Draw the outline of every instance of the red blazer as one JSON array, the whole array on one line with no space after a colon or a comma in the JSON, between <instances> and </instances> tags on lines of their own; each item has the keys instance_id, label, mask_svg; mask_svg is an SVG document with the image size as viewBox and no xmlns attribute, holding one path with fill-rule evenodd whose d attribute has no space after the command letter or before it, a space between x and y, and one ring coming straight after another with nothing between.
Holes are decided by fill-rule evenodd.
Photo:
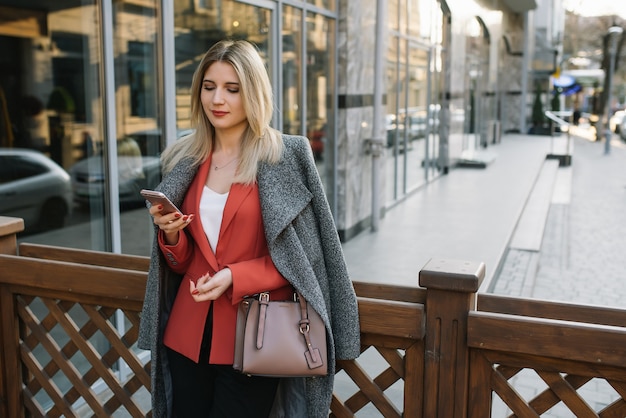
<instances>
[{"instance_id":1,"label":"red blazer","mask_svg":"<svg viewBox=\"0 0 626 418\"><path fill-rule=\"evenodd\" d=\"M192 221L179 236L177 244L173 246L165 245L160 232L159 245L170 268L180 274L184 274L164 334L164 345L198 362L205 321L211 302L194 302L189 290L189 280L195 281L201 276L208 272L212 275L226 267L232 269L233 285L223 295L213 302L213 330L209 363L215 364L233 364L237 307L243 297L270 290L272 299L288 299L292 297L292 288L276 269L270 257L265 237L257 185L246 186L233 183L225 205L218 243L214 254L204 231L199 214L199 203L210 165L210 158L200 166L180 208L184 214L196 214Z\"/></svg>"}]
</instances>

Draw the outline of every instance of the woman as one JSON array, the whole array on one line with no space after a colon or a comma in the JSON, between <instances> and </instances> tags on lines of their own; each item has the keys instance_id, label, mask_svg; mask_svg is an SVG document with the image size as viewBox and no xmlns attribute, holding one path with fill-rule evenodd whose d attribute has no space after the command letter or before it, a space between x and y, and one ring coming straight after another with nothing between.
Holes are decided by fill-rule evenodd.
<instances>
[{"instance_id":1,"label":"woman","mask_svg":"<svg viewBox=\"0 0 626 418\"><path fill-rule=\"evenodd\" d=\"M153 417L327 417L332 394L335 359L355 359L360 352L357 304L336 230L307 138L283 135L269 126L273 109L271 86L259 52L249 42L228 40L217 43L204 56L193 77L191 118L195 133L178 141L163 153L164 179L157 189L166 194L181 211L162 215L158 205L150 207L156 229L139 337L139 347L151 350ZM244 376L233 369L236 311L242 297L266 291L276 300L290 298L294 287L325 320L328 338L328 376L321 378L269 378Z\"/></svg>"}]
</instances>

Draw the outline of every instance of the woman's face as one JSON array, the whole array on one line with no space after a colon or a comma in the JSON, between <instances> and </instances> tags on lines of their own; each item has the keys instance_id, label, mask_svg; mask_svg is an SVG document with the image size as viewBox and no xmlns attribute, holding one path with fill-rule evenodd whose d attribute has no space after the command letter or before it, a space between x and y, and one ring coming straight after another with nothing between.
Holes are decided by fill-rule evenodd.
<instances>
[{"instance_id":1,"label":"woman's face","mask_svg":"<svg viewBox=\"0 0 626 418\"><path fill-rule=\"evenodd\" d=\"M243 104L243 100L240 91L240 81L234 69L230 63L218 61L210 65L206 71L203 78L201 94L201 102L205 113L211 123L215 128L217 134L237 134L241 135L248 125L247 118Z\"/></svg>"}]
</instances>

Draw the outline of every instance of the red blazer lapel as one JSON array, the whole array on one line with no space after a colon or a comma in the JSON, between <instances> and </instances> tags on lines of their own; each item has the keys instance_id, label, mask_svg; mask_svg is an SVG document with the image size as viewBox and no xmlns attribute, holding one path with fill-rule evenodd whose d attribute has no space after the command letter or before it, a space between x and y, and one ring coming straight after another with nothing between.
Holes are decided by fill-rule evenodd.
<instances>
[{"instance_id":1,"label":"red blazer lapel","mask_svg":"<svg viewBox=\"0 0 626 418\"><path fill-rule=\"evenodd\" d=\"M210 156L205 162L201 164L195 177L188 190L187 195L181 208L185 214L194 214L194 220L187 226L198 248L214 271L218 271L219 267L215 255L212 250L201 223L199 211L199 207L200 201L207 178L211 160Z\"/></svg>"},{"instance_id":2,"label":"red blazer lapel","mask_svg":"<svg viewBox=\"0 0 626 418\"><path fill-rule=\"evenodd\" d=\"M252 191L254 186L246 186L239 183L234 183L231 187L227 201L224 210L222 222L220 229L220 240L230 224L241 205Z\"/></svg>"}]
</instances>

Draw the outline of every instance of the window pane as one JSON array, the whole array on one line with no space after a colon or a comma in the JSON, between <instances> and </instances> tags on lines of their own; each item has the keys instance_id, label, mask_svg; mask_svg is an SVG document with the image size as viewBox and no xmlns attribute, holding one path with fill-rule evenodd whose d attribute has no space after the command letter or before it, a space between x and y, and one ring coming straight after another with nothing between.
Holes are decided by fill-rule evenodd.
<instances>
[{"instance_id":1,"label":"window pane","mask_svg":"<svg viewBox=\"0 0 626 418\"><path fill-rule=\"evenodd\" d=\"M400 4L400 0L389 0L388 5L388 19L389 29L393 31L393 30L398 31L399 29L399 24L400 24L399 20L402 15L399 11Z\"/></svg>"},{"instance_id":2,"label":"window pane","mask_svg":"<svg viewBox=\"0 0 626 418\"><path fill-rule=\"evenodd\" d=\"M284 6L283 13L282 51L283 99L283 132L289 134L305 134L302 130L302 111L300 105L302 98L302 93L300 83L301 78L302 80L301 61L302 53L301 49L302 21L302 11L290 6Z\"/></svg>"},{"instance_id":3,"label":"window pane","mask_svg":"<svg viewBox=\"0 0 626 418\"><path fill-rule=\"evenodd\" d=\"M221 1L197 0L193 2L175 2L175 44L177 111L177 125L179 129L186 129L190 127L189 122L191 101L190 88L193 74L203 55L212 45L220 40L227 38L245 39L255 44L259 49L271 75L271 47L270 42L271 10L227 0Z\"/></svg>"},{"instance_id":4,"label":"window pane","mask_svg":"<svg viewBox=\"0 0 626 418\"><path fill-rule=\"evenodd\" d=\"M434 125L438 118L434 106L428 107L428 51L415 45L410 45L409 54L408 71L406 83L407 89L407 130L409 134L410 147L407 153L408 158L407 165L407 190L414 188L424 182L424 164L427 148L426 141L430 139L430 133L439 127Z\"/></svg>"},{"instance_id":5,"label":"window pane","mask_svg":"<svg viewBox=\"0 0 626 418\"><path fill-rule=\"evenodd\" d=\"M331 186L334 155L334 112L333 87L335 82L333 49L334 41L334 21L319 14L309 13L307 17L307 81L306 85L307 133L319 171L327 190L332 190Z\"/></svg>"},{"instance_id":6,"label":"window pane","mask_svg":"<svg viewBox=\"0 0 626 418\"><path fill-rule=\"evenodd\" d=\"M145 207L145 201L139 191L144 188L152 189L159 184L161 177L159 157L165 141L162 137L158 93L157 67L158 27L157 0L143 0L140 7L135 0L113 2L116 109L116 124L117 176L121 214L121 236L122 252L139 255L149 255L149 248L144 237L150 237L152 224Z\"/></svg>"},{"instance_id":7,"label":"window pane","mask_svg":"<svg viewBox=\"0 0 626 418\"><path fill-rule=\"evenodd\" d=\"M18 239L38 243L90 249L103 249L105 245L102 211L95 214L74 205L81 189L75 187L70 174L76 165L98 153L103 140L101 88L99 74L101 59L100 26L96 3L83 0L56 2L24 0L14 7L3 7L0 12L22 17L13 23L4 23L0 29L0 100L0 153L2 160L3 177L7 174L11 179L0 184L0 215L22 217L25 222L25 231ZM97 178L102 171L102 159L90 163L94 176L86 176L86 180Z\"/></svg>"},{"instance_id":8,"label":"window pane","mask_svg":"<svg viewBox=\"0 0 626 418\"><path fill-rule=\"evenodd\" d=\"M318 7L327 9L332 10L334 10L335 6L335 0L308 0L308 3L312 4Z\"/></svg>"}]
</instances>

